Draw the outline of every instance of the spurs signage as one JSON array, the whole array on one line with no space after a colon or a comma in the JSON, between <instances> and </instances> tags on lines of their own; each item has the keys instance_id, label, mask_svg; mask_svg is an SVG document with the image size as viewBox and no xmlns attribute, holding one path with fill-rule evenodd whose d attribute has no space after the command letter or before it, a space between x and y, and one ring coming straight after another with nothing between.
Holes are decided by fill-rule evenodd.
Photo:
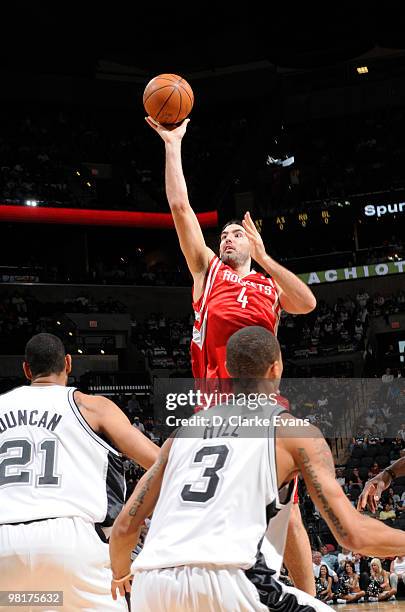
<instances>
[{"instance_id":1,"label":"spurs signage","mask_svg":"<svg viewBox=\"0 0 405 612\"><path fill-rule=\"evenodd\" d=\"M375 216L378 218L385 215L390 214L405 213L405 202L398 202L400 203L381 204L377 205L369 204L364 207L364 214L369 217Z\"/></svg>"},{"instance_id":2,"label":"spurs signage","mask_svg":"<svg viewBox=\"0 0 405 612\"><path fill-rule=\"evenodd\" d=\"M358 279L376 276L383 276L393 274L398 274L405 273L405 261L382 263L361 266L304 273L297 275L308 285Z\"/></svg>"}]
</instances>

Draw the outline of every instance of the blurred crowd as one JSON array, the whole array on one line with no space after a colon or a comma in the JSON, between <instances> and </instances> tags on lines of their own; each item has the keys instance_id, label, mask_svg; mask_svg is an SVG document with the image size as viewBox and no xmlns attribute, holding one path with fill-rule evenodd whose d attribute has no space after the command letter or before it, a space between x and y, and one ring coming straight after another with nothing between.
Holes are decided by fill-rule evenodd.
<instances>
[{"instance_id":1,"label":"blurred crowd","mask_svg":"<svg viewBox=\"0 0 405 612\"><path fill-rule=\"evenodd\" d=\"M405 292L401 290L387 295L376 293L370 296L365 289L360 289L355 296L347 295L330 304L320 299L315 311L304 317L289 314L282 312L278 335L285 359L318 356L324 357L361 352L364 359L369 359L369 349L367 339L370 319L383 316L387 321L390 314L405 312ZM57 327L66 313L126 313L128 309L117 293L97 302L86 291L78 292L74 298L67 298L62 302L42 302L35 297L35 291L22 289L3 292L0 302L0 351L4 353L22 346L32 334L46 329L60 332ZM185 318L171 318L161 313L133 313L131 313L131 341L144 356L150 369L165 369L169 373L176 371L189 371L189 345L193 320L191 314ZM384 356L384 367L399 367L399 352L390 344ZM70 326L68 331L75 332Z\"/></svg>"},{"instance_id":2,"label":"blurred crowd","mask_svg":"<svg viewBox=\"0 0 405 612\"><path fill-rule=\"evenodd\" d=\"M142 114L123 109L116 113L101 109L42 107L16 105L0 118L1 129L0 148L2 162L0 168L0 201L9 204L24 204L27 200L59 206L159 211L167 209L163 188L162 150L156 146L156 138L144 122ZM237 120L209 119L190 125L186 149L185 169L194 168L189 180L189 189L198 207L203 209L217 184L220 170L227 171L227 160L232 160L232 151L245 126Z\"/></svg>"}]
</instances>

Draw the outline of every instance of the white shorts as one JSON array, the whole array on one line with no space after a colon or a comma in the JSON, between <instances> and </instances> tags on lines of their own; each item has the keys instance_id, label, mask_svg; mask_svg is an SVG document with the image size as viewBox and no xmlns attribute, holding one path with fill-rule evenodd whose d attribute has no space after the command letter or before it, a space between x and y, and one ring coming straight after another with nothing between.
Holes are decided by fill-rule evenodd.
<instances>
[{"instance_id":1,"label":"white shorts","mask_svg":"<svg viewBox=\"0 0 405 612\"><path fill-rule=\"evenodd\" d=\"M27 524L9 525L0 525L0 591L40 591L63 591L63 606L12 607L17 612L38 611L55 612L63 611L70 612L96 611L105 612L129 612L124 597L114 602L111 595L111 572L108 545L102 542L95 530L93 525L78 517L50 519Z\"/></svg>"},{"instance_id":2,"label":"white shorts","mask_svg":"<svg viewBox=\"0 0 405 612\"><path fill-rule=\"evenodd\" d=\"M179 566L181 567L139 571L135 572L131 594L131 612L260 612L269 610L268 604L262 603L260 592L247 577L243 570L236 568L221 569L205 566ZM313 597L294 588L287 587L274 580L274 589L272 605L276 604L277 612L331 612L331 608ZM270 596L267 591L264 596Z\"/></svg>"}]
</instances>

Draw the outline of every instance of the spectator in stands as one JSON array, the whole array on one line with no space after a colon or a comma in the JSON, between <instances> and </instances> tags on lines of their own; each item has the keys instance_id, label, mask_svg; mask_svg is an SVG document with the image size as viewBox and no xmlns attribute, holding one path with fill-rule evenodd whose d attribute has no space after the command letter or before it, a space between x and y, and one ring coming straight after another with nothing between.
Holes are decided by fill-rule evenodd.
<instances>
[{"instance_id":1,"label":"spectator in stands","mask_svg":"<svg viewBox=\"0 0 405 612\"><path fill-rule=\"evenodd\" d=\"M343 489L345 487L346 481L344 474L344 470L342 468L338 468L336 471L336 477L337 481Z\"/></svg>"},{"instance_id":2,"label":"spectator in stands","mask_svg":"<svg viewBox=\"0 0 405 612\"><path fill-rule=\"evenodd\" d=\"M405 556L397 556L392 561L390 567L390 582L391 586L397 591L398 581L402 581L405 586Z\"/></svg>"},{"instance_id":3,"label":"spectator in stands","mask_svg":"<svg viewBox=\"0 0 405 612\"><path fill-rule=\"evenodd\" d=\"M343 572L346 561L353 561L354 558L352 552L342 547L342 552L339 552L337 559L338 561L338 574Z\"/></svg>"},{"instance_id":4,"label":"spectator in stands","mask_svg":"<svg viewBox=\"0 0 405 612\"><path fill-rule=\"evenodd\" d=\"M393 382L394 377L392 373L390 368L386 368L385 373L383 374L381 379L384 384L389 384Z\"/></svg>"},{"instance_id":5,"label":"spectator in stands","mask_svg":"<svg viewBox=\"0 0 405 612\"><path fill-rule=\"evenodd\" d=\"M354 567L356 573L359 577L359 585L361 589L366 591L369 583L369 567L368 558L358 553L354 553L353 557L353 561Z\"/></svg>"},{"instance_id":6,"label":"spectator in stands","mask_svg":"<svg viewBox=\"0 0 405 612\"><path fill-rule=\"evenodd\" d=\"M371 472L373 476L375 476L380 473L381 470L379 464L376 462L374 462L370 469L370 473Z\"/></svg>"},{"instance_id":7,"label":"spectator in stands","mask_svg":"<svg viewBox=\"0 0 405 612\"><path fill-rule=\"evenodd\" d=\"M405 423L403 423L402 422L401 427L398 431L398 437L399 435L404 443L405 441Z\"/></svg>"},{"instance_id":8,"label":"spectator in stands","mask_svg":"<svg viewBox=\"0 0 405 612\"><path fill-rule=\"evenodd\" d=\"M320 547L320 551L322 555L322 562L332 569L336 572L338 565L337 555L334 554L335 548L332 544L328 544Z\"/></svg>"},{"instance_id":9,"label":"spectator in stands","mask_svg":"<svg viewBox=\"0 0 405 612\"><path fill-rule=\"evenodd\" d=\"M353 562L349 561L345 561L344 570L339 580L339 586L338 590L335 594L336 603L354 602L359 601L364 601L365 591L360 589L358 576L355 572Z\"/></svg>"},{"instance_id":10,"label":"spectator in stands","mask_svg":"<svg viewBox=\"0 0 405 612\"><path fill-rule=\"evenodd\" d=\"M379 515L379 519L383 521L392 520L396 519L396 514L391 503L385 503L384 506L383 510L380 511Z\"/></svg>"},{"instance_id":11,"label":"spectator in stands","mask_svg":"<svg viewBox=\"0 0 405 612\"><path fill-rule=\"evenodd\" d=\"M371 428L374 426L376 418L376 413L374 405L370 405L367 410L365 418L365 424L367 428Z\"/></svg>"},{"instance_id":12,"label":"spectator in stands","mask_svg":"<svg viewBox=\"0 0 405 612\"><path fill-rule=\"evenodd\" d=\"M369 295L364 289L360 289L356 296L356 300L361 309L362 308L366 307L368 301L370 296Z\"/></svg>"},{"instance_id":13,"label":"spectator in stands","mask_svg":"<svg viewBox=\"0 0 405 612\"><path fill-rule=\"evenodd\" d=\"M145 433L145 428L142 422L140 422L139 416L135 416L134 419L133 424L132 422L133 427L136 427L141 433Z\"/></svg>"},{"instance_id":14,"label":"spectator in stands","mask_svg":"<svg viewBox=\"0 0 405 612\"><path fill-rule=\"evenodd\" d=\"M404 445L402 438L398 435L391 443L391 448L389 457L391 461L395 460L395 459L399 458L400 451L401 451Z\"/></svg>"},{"instance_id":15,"label":"spectator in stands","mask_svg":"<svg viewBox=\"0 0 405 612\"><path fill-rule=\"evenodd\" d=\"M326 564L321 564L319 572L319 577L315 579L316 594L316 598L328 604L333 603L332 584L332 579L328 572L328 568Z\"/></svg>"},{"instance_id":16,"label":"spectator in stands","mask_svg":"<svg viewBox=\"0 0 405 612\"><path fill-rule=\"evenodd\" d=\"M352 438L352 441L350 447L349 445L350 451L352 451L354 447L366 448L367 444L367 440L366 439L363 431L359 430L357 433L357 435Z\"/></svg>"},{"instance_id":17,"label":"spectator in stands","mask_svg":"<svg viewBox=\"0 0 405 612\"><path fill-rule=\"evenodd\" d=\"M405 491L403 491L401 495L400 501L398 502L396 508L397 512L402 513L404 510L405 512Z\"/></svg>"},{"instance_id":18,"label":"spectator in stands","mask_svg":"<svg viewBox=\"0 0 405 612\"><path fill-rule=\"evenodd\" d=\"M319 578L320 569L322 562L322 556L320 552L316 551L314 551L312 556L313 558L313 573L315 578ZM334 582L338 582L338 578L336 572L325 563L322 563L327 566L328 572L331 577L332 577Z\"/></svg>"},{"instance_id":19,"label":"spectator in stands","mask_svg":"<svg viewBox=\"0 0 405 612\"><path fill-rule=\"evenodd\" d=\"M352 501L356 501L360 494L363 487L363 482L360 477L358 468L353 468L352 474L349 479L348 492L350 494Z\"/></svg>"},{"instance_id":20,"label":"spectator in stands","mask_svg":"<svg viewBox=\"0 0 405 612\"><path fill-rule=\"evenodd\" d=\"M367 590L368 600L372 602L388 600L395 600L397 591L397 587L394 579L393 583L395 586L391 588L390 581L390 576L388 572L383 569L380 559L376 558L372 558L370 565L370 581Z\"/></svg>"},{"instance_id":21,"label":"spectator in stands","mask_svg":"<svg viewBox=\"0 0 405 612\"><path fill-rule=\"evenodd\" d=\"M128 402L126 409L127 412L129 417L132 418L138 413L141 411L141 407L139 402L136 396L136 394L133 394Z\"/></svg>"}]
</instances>

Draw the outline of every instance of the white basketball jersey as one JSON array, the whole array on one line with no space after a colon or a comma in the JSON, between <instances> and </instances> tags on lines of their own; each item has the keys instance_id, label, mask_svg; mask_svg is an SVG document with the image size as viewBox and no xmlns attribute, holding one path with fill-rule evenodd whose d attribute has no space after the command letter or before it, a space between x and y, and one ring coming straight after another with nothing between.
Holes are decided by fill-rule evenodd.
<instances>
[{"instance_id":1,"label":"white basketball jersey","mask_svg":"<svg viewBox=\"0 0 405 612\"><path fill-rule=\"evenodd\" d=\"M283 502L283 506L280 511L273 515L268 525L260 550L263 555L267 566L275 572L275 577L279 577L283 562L286 541L289 522L293 500L293 490L295 486L293 480L289 486L284 487L279 493L279 500Z\"/></svg>"},{"instance_id":2,"label":"white basketball jersey","mask_svg":"<svg viewBox=\"0 0 405 612\"><path fill-rule=\"evenodd\" d=\"M97 435L83 418L74 400L74 389L58 385L37 386L21 386L0 396L0 524L25 522L49 518L78 516L94 523L105 522L111 510L111 502L116 505L118 497L123 497L123 492L113 491L108 487L112 476L111 469L117 470L120 453ZM112 480L118 482L116 470Z\"/></svg>"},{"instance_id":3,"label":"white basketball jersey","mask_svg":"<svg viewBox=\"0 0 405 612\"><path fill-rule=\"evenodd\" d=\"M160 494L143 549L134 562L133 570L150 569L187 565L205 564L248 569L254 565L270 516L282 507L278 492L275 453L274 426L250 431L250 436L244 427L235 427L225 420L225 424L220 427L201 428L199 437L183 437L185 428L178 433L173 441L164 475ZM224 415L224 406L209 410L203 418L215 419L219 414ZM272 407L268 415L280 414L285 409ZM231 414L235 417L235 406Z\"/></svg>"}]
</instances>

